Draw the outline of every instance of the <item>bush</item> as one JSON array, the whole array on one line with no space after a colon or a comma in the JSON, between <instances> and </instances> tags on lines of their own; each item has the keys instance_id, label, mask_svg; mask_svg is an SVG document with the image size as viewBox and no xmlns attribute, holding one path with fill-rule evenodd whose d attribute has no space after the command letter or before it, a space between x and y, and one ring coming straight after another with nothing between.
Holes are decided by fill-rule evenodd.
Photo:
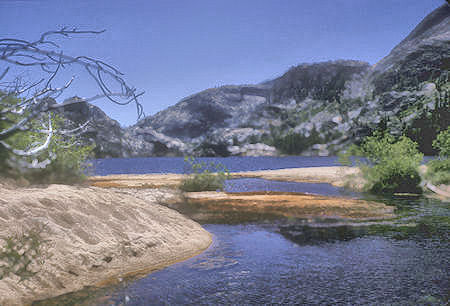
<instances>
[{"instance_id":1,"label":"bush","mask_svg":"<svg viewBox=\"0 0 450 306\"><path fill-rule=\"evenodd\" d=\"M427 169L426 178L431 181L432 184L437 185L443 184L446 185L450 185L450 160L441 161L439 160L432 160L434 161L430 161L427 165L428 167Z\"/></svg>"},{"instance_id":2,"label":"bush","mask_svg":"<svg viewBox=\"0 0 450 306\"><path fill-rule=\"evenodd\" d=\"M442 184L450 184L450 158L449 160L450 152L450 126L448 129L439 133L437 137L433 142L433 147L439 151L439 159L431 161L427 163L428 168L427 169L426 178L430 180L432 183L437 185Z\"/></svg>"},{"instance_id":3,"label":"bush","mask_svg":"<svg viewBox=\"0 0 450 306\"><path fill-rule=\"evenodd\" d=\"M184 191L190 192L203 191L210 191L223 190L225 181L229 176L229 172L227 168L223 165L219 163L217 164L213 162L208 163L196 161L194 157L185 157L185 162L187 165L187 171L188 176L183 181L179 188Z\"/></svg>"},{"instance_id":4,"label":"bush","mask_svg":"<svg viewBox=\"0 0 450 306\"><path fill-rule=\"evenodd\" d=\"M449 127L445 130L439 133L436 138L433 142L433 147L439 151L439 154L441 158L448 158L450 155L450 127Z\"/></svg>"},{"instance_id":5,"label":"bush","mask_svg":"<svg viewBox=\"0 0 450 306\"><path fill-rule=\"evenodd\" d=\"M360 154L368 159L369 164L359 164L363 174L367 180L366 189L373 193L389 193L387 194L406 192L421 193L421 189L419 185L421 180L418 170L419 165L423 158L423 154L418 151L417 144L407 137L402 136L397 139L393 136L386 133L376 132L374 135L366 138L360 147Z\"/></svg>"},{"instance_id":6,"label":"bush","mask_svg":"<svg viewBox=\"0 0 450 306\"><path fill-rule=\"evenodd\" d=\"M93 153L93 146L81 146L75 137L70 137L60 134L56 134L52 138L48 148L39 154L39 160L49 159L50 163L44 168L30 168L22 166L24 162L31 164L38 157L16 157L12 154L6 155L2 163L6 165L2 169L1 174L17 178L22 177L33 183L75 183L83 181L85 177L84 172L86 165L85 160ZM31 124L32 128L28 131L24 131L7 138L5 142L10 145L20 150L27 150L36 143L42 143L46 136L39 132L40 125L36 119ZM55 131L61 130L63 125L63 118L57 115L52 115L52 126Z\"/></svg>"}]
</instances>

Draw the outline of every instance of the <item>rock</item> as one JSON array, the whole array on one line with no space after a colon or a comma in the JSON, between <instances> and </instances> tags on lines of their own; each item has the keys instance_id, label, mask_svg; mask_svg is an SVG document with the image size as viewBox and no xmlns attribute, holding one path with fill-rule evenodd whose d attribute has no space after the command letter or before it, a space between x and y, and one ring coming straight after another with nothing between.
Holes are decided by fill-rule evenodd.
<instances>
[{"instance_id":1,"label":"rock","mask_svg":"<svg viewBox=\"0 0 450 306\"><path fill-rule=\"evenodd\" d=\"M110 118L99 108L91 104L84 102L81 98L73 97L64 101L64 102L73 101L78 101L77 103L68 105L57 109L55 112L59 114L65 118L65 128L70 130L78 127L89 121L89 123L81 137L82 143L90 145L95 144L94 152L98 158L109 157L117 157L128 156L131 150L124 141L125 136L123 130L118 122Z\"/></svg>"},{"instance_id":2,"label":"rock","mask_svg":"<svg viewBox=\"0 0 450 306\"><path fill-rule=\"evenodd\" d=\"M134 126L143 127L150 126L159 132L172 137L176 137L186 141L207 134L215 129L227 127L231 128L244 127L244 123L249 123L254 116L254 112L258 109L260 105L266 103L266 98L269 92L266 86L260 85L243 85L239 86L224 86L217 88L208 89L192 96L185 98L175 105L152 116L143 119Z\"/></svg>"},{"instance_id":3,"label":"rock","mask_svg":"<svg viewBox=\"0 0 450 306\"><path fill-rule=\"evenodd\" d=\"M327 156L329 155L329 151L327 149L327 144L314 144L311 148L313 152L315 152L317 156Z\"/></svg>"},{"instance_id":4,"label":"rock","mask_svg":"<svg viewBox=\"0 0 450 306\"><path fill-rule=\"evenodd\" d=\"M186 153L190 152L190 148L183 142L176 138L170 137L158 132L150 127L136 127L138 126L126 129L125 136L125 141L130 149L130 157L160 156L181 156Z\"/></svg>"},{"instance_id":5,"label":"rock","mask_svg":"<svg viewBox=\"0 0 450 306\"><path fill-rule=\"evenodd\" d=\"M0 279L0 305L29 305L34 300L47 298L79 290L87 286L99 286L116 282L120 278L161 268L196 255L211 244L211 235L195 222L168 208L156 204L156 198L149 196L142 199L135 197L136 189L130 195L122 191L106 190L101 188L52 185L42 188L4 188L0 185L0 212L0 237L7 237L34 229L39 230L42 238L39 242L43 251L36 260L44 260L36 266L37 274L22 282L18 276L11 273Z\"/></svg>"},{"instance_id":6,"label":"rock","mask_svg":"<svg viewBox=\"0 0 450 306\"><path fill-rule=\"evenodd\" d=\"M237 146L232 146L228 147L229 152L230 150L231 155L248 156L277 156L278 154L277 150L275 147L271 146L261 143L257 143L255 144L245 144L245 145L241 147Z\"/></svg>"}]
</instances>

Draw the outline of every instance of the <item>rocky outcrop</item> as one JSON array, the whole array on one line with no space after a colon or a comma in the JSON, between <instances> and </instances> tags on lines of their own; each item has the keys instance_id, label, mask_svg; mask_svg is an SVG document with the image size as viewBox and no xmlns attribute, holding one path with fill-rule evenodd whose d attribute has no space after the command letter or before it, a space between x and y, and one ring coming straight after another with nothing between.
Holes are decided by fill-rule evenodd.
<instances>
[{"instance_id":1,"label":"rocky outcrop","mask_svg":"<svg viewBox=\"0 0 450 306\"><path fill-rule=\"evenodd\" d=\"M96 156L100 158L107 157L120 157L129 156L132 151L128 145L124 140L125 136L123 130L118 122L110 118L98 107L85 102L80 98L74 97L63 102L77 101L77 102L57 109L56 112L65 118L65 129L72 129L77 128L88 122L88 124L80 136L82 143L89 145L95 145L94 152Z\"/></svg>"},{"instance_id":2,"label":"rocky outcrop","mask_svg":"<svg viewBox=\"0 0 450 306\"><path fill-rule=\"evenodd\" d=\"M57 109L57 112L65 119L64 123L64 127L69 130L82 126L88 122L80 136L81 142L86 145L94 145L94 153L96 158L115 157L134 157L157 156L176 156L185 154L188 150L186 144L176 138L170 137L158 132L150 127L141 127L135 126L127 129L123 129L118 122L109 117L98 107L88 103L77 97L73 97L63 102L68 102L72 101L77 102Z\"/></svg>"},{"instance_id":3,"label":"rocky outcrop","mask_svg":"<svg viewBox=\"0 0 450 306\"><path fill-rule=\"evenodd\" d=\"M134 126L125 130L125 137L124 141L129 149L130 152L129 157L161 156L181 156L189 151L189 146L177 138L171 137L156 131L156 130L151 127L139 126Z\"/></svg>"},{"instance_id":4,"label":"rocky outcrop","mask_svg":"<svg viewBox=\"0 0 450 306\"><path fill-rule=\"evenodd\" d=\"M27 305L36 300L43 299L82 289L87 286L99 286L116 283L128 276L143 275L198 254L211 244L211 235L198 224L176 212L158 204L158 200L172 195L160 190L147 190L144 200L123 192L92 187L81 187L58 185L51 185L45 188L21 188L3 185L3 180L0 184L0 249L0 305ZM39 233L31 253L27 244L21 240L21 233L26 234ZM16 243L16 249L21 259L14 257L16 253L5 251L7 237L15 237L10 240L12 244ZM37 255L25 266L21 265L31 254Z\"/></svg>"},{"instance_id":5,"label":"rocky outcrop","mask_svg":"<svg viewBox=\"0 0 450 306\"><path fill-rule=\"evenodd\" d=\"M374 66L362 80L355 81L348 84L343 96L344 103L350 112L354 111L350 122L353 133L351 139L355 142L382 123L394 134L405 133L419 143L421 150L427 154L431 154L431 140L435 138L436 126L444 128L450 124L450 84L448 80L450 64L450 8L449 4L444 4L425 18L411 33L384 58ZM418 128L423 130L423 135L416 135L410 131ZM432 116L440 117L434 122L430 121ZM430 115L434 110L436 114Z\"/></svg>"},{"instance_id":6,"label":"rocky outcrop","mask_svg":"<svg viewBox=\"0 0 450 306\"><path fill-rule=\"evenodd\" d=\"M175 105L151 117L147 117L128 129L128 133L133 137L138 136L140 131L150 128L159 133L169 136L173 140L185 142L186 146L178 145L179 152L203 156L254 155L279 155L274 146L272 133L275 127L283 134L296 126L291 126L291 122L300 123L299 116L307 117L307 113L320 112L319 108L323 108L329 101L326 99L339 99L339 94L345 90L345 83L356 75L359 75L369 69L369 64L357 61L337 61L313 64L303 64L291 69L281 77L266 83L258 85L224 86L217 88L209 89L184 99ZM298 128L301 132L310 133L308 122L304 122L304 126ZM314 119L318 123L321 128L322 121ZM336 115L332 114L329 121L333 120Z\"/></svg>"},{"instance_id":7,"label":"rocky outcrop","mask_svg":"<svg viewBox=\"0 0 450 306\"><path fill-rule=\"evenodd\" d=\"M150 117L143 119L134 126L141 127L151 126L157 131L172 137L176 137L186 141L200 137L216 129L226 127L238 127L244 122L253 122L254 118L254 112L258 110L260 105L266 102L269 92L265 86L261 85L244 85L240 86L225 86L206 90L186 98L175 105Z\"/></svg>"},{"instance_id":8,"label":"rocky outcrop","mask_svg":"<svg viewBox=\"0 0 450 306\"><path fill-rule=\"evenodd\" d=\"M450 6L445 4L430 14L399 44L384 58L373 67L371 74L371 78L374 82L376 93L382 93L394 89L396 90L414 86L416 82L425 82L438 77L444 72L450 68L449 62L450 54L449 48L450 38Z\"/></svg>"}]
</instances>

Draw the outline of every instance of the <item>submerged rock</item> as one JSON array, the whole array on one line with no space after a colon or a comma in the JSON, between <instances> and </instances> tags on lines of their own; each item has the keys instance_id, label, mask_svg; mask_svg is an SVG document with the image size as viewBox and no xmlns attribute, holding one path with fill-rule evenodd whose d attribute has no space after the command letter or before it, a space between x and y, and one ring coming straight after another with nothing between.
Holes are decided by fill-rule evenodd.
<instances>
[{"instance_id":1,"label":"submerged rock","mask_svg":"<svg viewBox=\"0 0 450 306\"><path fill-rule=\"evenodd\" d=\"M220 217L226 220L230 214L240 214L240 222L245 222L246 218L250 218L247 222L254 219L275 218L300 218L341 219L353 219L357 220L394 218L394 208L380 203L348 198L321 196L289 192L244 192L234 193L212 192L204 192L186 193L184 196L187 202L181 205L188 205L181 210L197 221L207 221L209 218Z\"/></svg>"}]
</instances>

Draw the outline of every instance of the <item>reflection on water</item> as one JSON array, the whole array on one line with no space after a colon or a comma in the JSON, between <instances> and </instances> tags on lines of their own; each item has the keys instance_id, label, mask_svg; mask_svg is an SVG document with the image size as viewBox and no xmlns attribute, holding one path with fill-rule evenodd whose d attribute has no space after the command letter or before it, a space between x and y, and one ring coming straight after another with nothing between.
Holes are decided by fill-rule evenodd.
<instances>
[{"instance_id":1,"label":"reflection on water","mask_svg":"<svg viewBox=\"0 0 450 306\"><path fill-rule=\"evenodd\" d=\"M268 191L293 192L321 195L330 196L347 196L356 197L360 194L349 191L343 188L337 187L324 183L313 183L291 182L278 181L255 178L241 178L239 179L235 179L227 180L225 186L225 192L245 192Z\"/></svg>"},{"instance_id":2,"label":"reflection on water","mask_svg":"<svg viewBox=\"0 0 450 306\"><path fill-rule=\"evenodd\" d=\"M450 276L450 250L449 237L450 212L448 203L422 198L390 198L382 201L398 206L399 218L388 222L344 224L337 220L274 220L269 218L248 224L212 224L215 219L210 219L203 227L214 235L214 243L208 250L196 257L151 274L140 280L124 283L117 287L94 291L84 291L48 301L44 301L42 305L82 305L154 305L289 304L312 305L445 305L449 300ZM253 219L236 212L236 223ZM258 185L261 181L250 181Z\"/></svg>"},{"instance_id":3,"label":"reflection on water","mask_svg":"<svg viewBox=\"0 0 450 306\"><path fill-rule=\"evenodd\" d=\"M127 301L126 305L168 305L275 304L331 305L329 304L365 305L420 304L423 299L430 298L443 302L449 285L448 268L449 249L435 241L393 240L380 237L365 237L342 242L300 246L284 238L277 233L276 227L253 225L205 225L206 229L214 234L215 240L213 246L201 255L152 274L124 288L108 293L108 301L98 303L104 305L117 305Z\"/></svg>"}]
</instances>

